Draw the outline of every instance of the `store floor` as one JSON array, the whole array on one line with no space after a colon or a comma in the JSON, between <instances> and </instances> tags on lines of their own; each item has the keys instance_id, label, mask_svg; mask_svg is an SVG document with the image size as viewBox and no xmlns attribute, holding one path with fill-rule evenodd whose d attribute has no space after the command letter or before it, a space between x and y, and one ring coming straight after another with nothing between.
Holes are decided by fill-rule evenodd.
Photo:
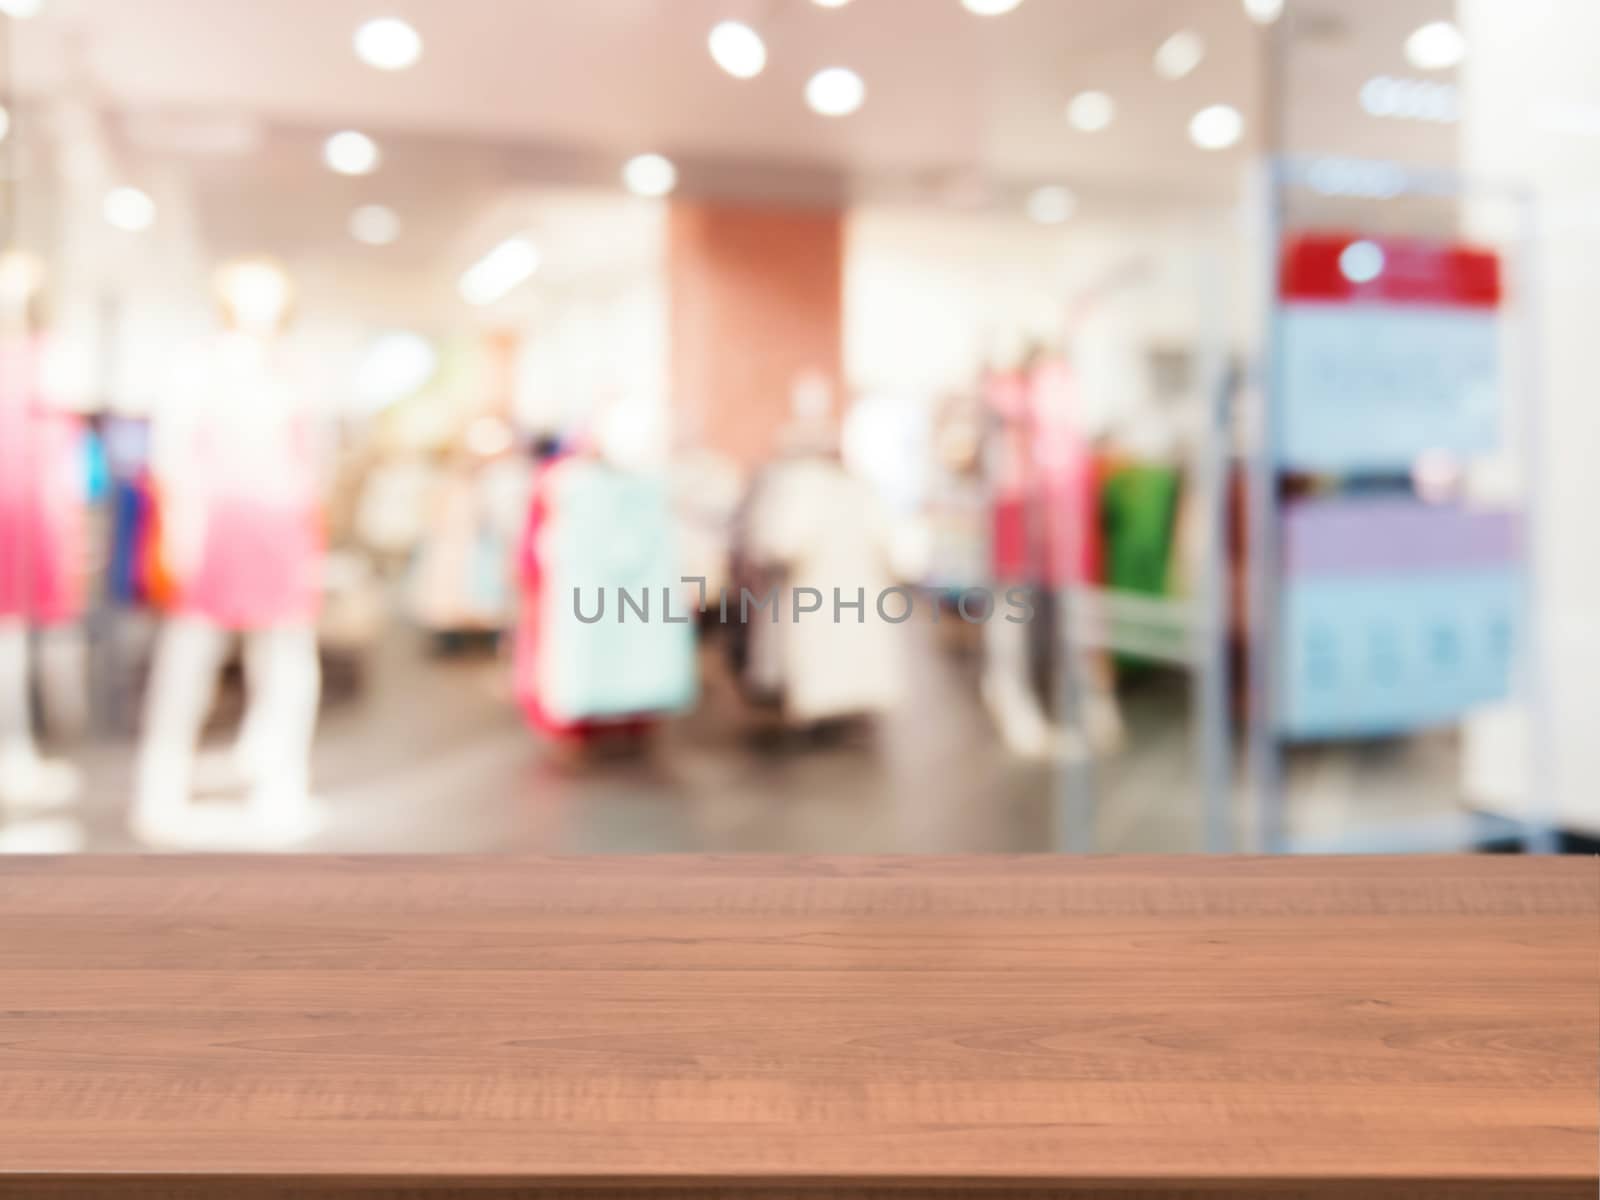
<instances>
[{"instance_id":1,"label":"store floor","mask_svg":"<svg viewBox=\"0 0 1600 1200\"><path fill-rule=\"evenodd\" d=\"M714 657L708 657L704 694L695 714L665 726L641 753L612 749L575 758L528 732L511 702L506 664L489 652L439 653L420 638L397 628L368 655L359 689L343 689L333 675L317 736L314 774L329 824L307 850L342 852L542 852L556 854L670 852L899 853L1022 852L1067 849L1059 819L1064 780L1047 764L1017 760L1003 748L977 698L975 658L928 640L913 657L910 702L874 728L840 730L827 737L780 736L743 708ZM1200 803L1183 682L1151 676L1124 689L1129 748L1096 768L1097 851L1160 852L1201 849ZM1454 748L1441 738L1302 754L1293 770L1296 827L1321 832L1453 812ZM97 740L74 753L88 784L80 812L26 829L12 822L7 839L29 849L139 850L125 830L134 743L127 733Z\"/></svg>"}]
</instances>

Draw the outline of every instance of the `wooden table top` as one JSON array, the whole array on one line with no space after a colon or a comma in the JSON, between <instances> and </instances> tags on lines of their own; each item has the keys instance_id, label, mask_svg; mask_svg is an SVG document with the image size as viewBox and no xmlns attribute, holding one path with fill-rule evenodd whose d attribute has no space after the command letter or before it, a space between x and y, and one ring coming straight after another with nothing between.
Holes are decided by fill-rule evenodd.
<instances>
[{"instance_id":1,"label":"wooden table top","mask_svg":"<svg viewBox=\"0 0 1600 1200\"><path fill-rule=\"evenodd\" d=\"M1401 859L1033 858L904 859L185 858L99 857L0 861L0 1195L38 1197L425 1196L622 1195L637 1183L676 1184L680 1195L863 1196L895 1184L1056 1196L1595 1196L1600 1002L1600 861L1502 857Z\"/></svg>"}]
</instances>

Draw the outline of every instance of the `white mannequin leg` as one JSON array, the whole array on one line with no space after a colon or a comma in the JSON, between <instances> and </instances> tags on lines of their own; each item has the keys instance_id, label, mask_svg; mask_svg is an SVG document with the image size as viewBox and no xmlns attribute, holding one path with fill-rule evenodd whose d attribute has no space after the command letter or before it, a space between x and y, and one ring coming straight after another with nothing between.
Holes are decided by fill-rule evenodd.
<instances>
[{"instance_id":1,"label":"white mannequin leg","mask_svg":"<svg viewBox=\"0 0 1600 1200\"><path fill-rule=\"evenodd\" d=\"M1050 721L1031 684L1028 657L1028 631L1025 624L1010 622L997 615L984 626L985 662L980 686L982 696L1007 746L1013 753L1030 758L1047 757L1060 741L1060 736Z\"/></svg>"},{"instance_id":2,"label":"white mannequin leg","mask_svg":"<svg viewBox=\"0 0 1600 1200\"><path fill-rule=\"evenodd\" d=\"M263 846L292 844L313 835L322 823L310 789L310 761L320 694L320 668L315 631L311 626L286 626L252 631L246 635L245 664L249 701L239 740L239 754L254 775L250 801L252 827L259 832Z\"/></svg>"},{"instance_id":3,"label":"white mannequin leg","mask_svg":"<svg viewBox=\"0 0 1600 1200\"><path fill-rule=\"evenodd\" d=\"M223 631L208 622L195 617L178 617L166 623L158 638L148 687L135 785L133 828L140 839L160 844L184 844L193 838L191 795L193 767L200 730L212 702L225 641Z\"/></svg>"},{"instance_id":4,"label":"white mannequin leg","mask_svg":"<svg viewBox=\"0 0 1600 1200\"><path fill-rule=\"evenodd\" d=\"M36 753L32 734L29 700L28 630L20 621L0 620L0 762L33 757Z\"/></svg>"},{"instance_id":5,"label":"white mannequin leg","mask_svg":"<svg viewBox=\"0 0 1600 1200\"><path fill-rule=\"evenodd\" d=\"M75 799L81 786L77 773L69 764L43 759L38 753L32 730L29 688L29 628L18 619L0 620L0 807L37 808L61 807Z\"/></svg>"},{"instance_id":6,"label":"white mannequin leg","mask_svg":"<svg viewBox=\"0 0 1600 1200\"><path fill-rule=\"evenodd\" d=\"M55 737L79 737L87 729L89 718L88 667L88 643L83 629L78 623L52 627L43 631L38 638L38 667L46 726Z\"/></svg>"}]
</instances>

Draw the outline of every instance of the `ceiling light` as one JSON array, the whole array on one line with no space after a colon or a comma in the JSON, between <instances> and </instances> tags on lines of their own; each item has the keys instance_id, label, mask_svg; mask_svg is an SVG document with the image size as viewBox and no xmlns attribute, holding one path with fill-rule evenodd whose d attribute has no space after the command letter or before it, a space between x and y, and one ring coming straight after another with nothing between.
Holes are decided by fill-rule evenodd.
<instances>
[{"instance_id":1,"label":"ceiling light","mask_svg":"<svg viewBox=\"0 0 1600 1200\"><path fill-rule=\"evenodd\" d=\"M423 45L421 37L415 28L400 18L386 17L367 21L357 28L353 40L354 52L363 63L378 69L392 71L401 70L413 66L421 56Z\"/></svg>"},{"instance_id":2,"label":"ceiling light","mask_svg":"<svg viewBox=\"0 0 1600 1200\"><path fill-rule=\"evenodd\" d=\"M1241 0L1244 13L1255 23L1264 25L1274 23L1282 14L1284 7L1284 0Z\"/></svg>"},{"instance_id":3,"label":"ceiling light","mask_svg":"<svg viewBox=\"0 0 1600 1200\"><path fill-rule=\"evenodd\" d=\"M398 215L393 209L381 204L370 204L359 207L352 212L348 222L348 230L352 238L366 245L381 246L392 244L400 236L402 224Z\"/></svg>"},{"instance_id":4,"label":"ceiling light","mask_svg":"<svg viewBox=\"0 0 1600 1200\"><path fill-rule=\"evenodd\" d=\"M1421 79L1409 79L1378 76L1367 81L1359 91L1360 106L1371 116L1423 121L1446 124L1459 120L1459 93L1453 84Z\"/></svg>"},{"instance_id":5,"label":"ceiling light","mask_svg":"<svg viewBox=\"0 0 1600 1200\"><path fill-rule=\"evenodd\" d=\"M1067 118L1074 127L1083 132L1100 132L1110 125L1115 115L1115 104L1110 95L1102 91L1093 90L1082 92L1073 97L1067 107Z\"/></svg>"},{"instance_id":6,"label":"ceiling light","mask_svg":"<svg viewBox=\"0 0 1600 1200\"><path fill-rule=\"evenodd\" d=\"M835 9L844 7L851 0L811 0L815 5L822 8Z\"/></svg>"},{"instance_id":7,"label":"ceiling light","mask_svg":"<svg viewBox=\"0 0 1600 1200\"><path fill-rule=\"evenodd\" d=\"M1060 186L1042 186L1031 192L1027 200L1027 211L1030 218L1037 223L1046 225L1063 223L1073 216L1077 207L1077 198L1070 189Z\"/></svg>"},{"instance_id":8,"label":"ceiling light","mask_svg":"<svg viewBox=\"0 0 1600 1200\"><path fill-rule=\"evenodd\" d=\"M354 176L367 174L377 169L382 157L377 145L370 137L359 132L346 130L333 134L324 143L323 158L326 165L337 173Z\"/></svg>"},{"instance_id":9,"label":"ceiling light","mask_svg":"<svg viewBox=\"0 0 1600 1200\"><path fill-rule=\"evenodd\" d=\"M992 16L1005 14L1017 8L1022 0L962 0L963 7L968 11L975 14L985 16Z\"/></svg>"},{"instance_id":10,"label":"ceiling light","mask_svg":"<svg viewBox=\"0 0 1600 1200\"><path fill-rule=\"evenodd\" d=\"M25 19L30 18L38 14L42 7L42 0L0 0L0 14L18 19Z\"/></svg>"},{"instance_id":11,"label":"ceiling light","mask_svg":"<svg viewBox=\"0 0 1600 1200\"><path fill-rule=\"evenodd\" d=\"M155 203L148 194L137 188L129 186L119 186L108 191L102 200L102 214L107 223L115 228L129 232L140 232L149 228L154 222L156 211Z\"/></svg>"},{"instance_id":12,"label":"ceiling light","mask_svg":"<svg viewBox=\"0 0 1600 1200\"><path fill-rule=\"evenodd\" d=\"M4 105L0 105L0 141L4 140L10 132L11 122L10 112Z\"/></svg>"},{"instance_id":13,"label":"ceiling light","mask_svg":"<svg viewBox=\"0 0 1600 1200\"><path fill-rule=\"evenodd\" d=\"M861 107L865 97L865 85L860 76L848 68L830 67L817 72L806 84L805 93L806 102L817 114L833 117L848 115Z\"/></svg>"},{"instance_id":14,"label":"ceiling light","mask_svg":"<svg viewBox=\"0 0 1600 1200\"><path fill-rule=\"evenodd\" d=\"M721 21L711 29L708 39L708 48L713 59L724 71L736 78L748 79L759 75L766 65L767 53L765 43L757 32L749 26L737 21Z\"/></svg>"},{"instance_id":15,"label":"ceiling light","mask_svg":"<svg viewBox=\"0 0 1600 1200\"><path fill-rule=\"evenodd\" d=\"M356 367L354 390L366 412L377 412L418 392L431 381L438 368L438 354L433 344L420 334L405 329L380 333L366 348Z\"/></svg>"},{"instance_id":16,"label":"ceiling light","mask_svg":"<svg viewBox=\"0 0 1600 1200\"><path fill-rule=\"evenodd\" d=\"M1404 190L1407 181L1403 169L1391 163L1378 161L1327 157L1314 160L1307 169L1306 178L1311 188L1322 195L1391 198Z\"/></svg>"},{"instance_id":17,"label":"ceiling light","mask_svg":"<svg viewBox=\"0 0 1600 1200\"><path fill-rule=\"evenodd\" d=\"M1442 70L1457 66L1465 57L1467 50L1466 38L1453 22L1441 20L1428 23L1415 30L1405 41L1405 54L1411 64L1419 70Z\"/></svg>"},{"instance_id":18,"label":"ceiling light","mask_svg":"<svg viewBox=\"0 0 1600 1200\"><path fill-rule=\"evenodd\" d=\"M674 164L662 155L650 153L639 155L628 160L622 169L622 179L628 190L636 195L648 197L662 197L673 191L678 181L678 173Z\"/></svg>"},{"instance_id":19,"label":"ceiling light","mask_svg":"<svg viewBox=\"0 0 1600 1200\"><path fill-rule=\"evenodd\" d=\"M1206 107L1195 114L1189 124L1189 136L1196 146L1206 150L1221 150L1233 146L1241 139L1244 128L1244 121L1240 111L1229 105L1219 104Z\"/></svg>"},{"instance_id":20,"label":"ceiling light","mask_svg":"<svg viewBox=\"0 0 1600 1200\"><path fill-rule=\"evenodd\" d=\"M539 250L528 238L519 236L500 243L464 273L458 283L459 293L466 302L475 306L487 306L501 299L526 280L536 271L540 261Z\"/></svg>"},{"instance_id":21,"label":"ceiling light","mask_svg":"<svg viewBox=\"0 0 1600 1200\"><path fill-rule=\"evenodd\" d=\"M1205 42L1201 35L1191 30L1176 32L1160 44L1154 55L1154 66L1157 73L1164 78L1171 80L1180 79L1194 71L1201 63L1205 54Z\"/></svg>"},{"instance_id":22,"label":"ceiling light","mask_svg":"<svg viewBox=\"0 0 1600 1200\"><path fill-rule=\"evenodd\" d=\"M1363 240L1349 243L1341 252L1339 258L1340 271L1348 281L1359 284L1371 282L1381 274L1385 265L1385 255L1381 247L1374 242Z\"/></svg>"}]
</instances>

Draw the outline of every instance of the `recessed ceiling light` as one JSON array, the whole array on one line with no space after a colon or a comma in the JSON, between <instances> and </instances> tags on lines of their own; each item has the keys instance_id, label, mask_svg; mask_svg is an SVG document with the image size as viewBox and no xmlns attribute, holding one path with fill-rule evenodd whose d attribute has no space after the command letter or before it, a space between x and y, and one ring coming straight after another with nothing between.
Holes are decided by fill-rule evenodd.
<instances>
[{"instance_id":1,"label":"recessed ceiling light","mask_svg":"<svg viewBox=\"0 0 1600 1200\"><path fill-rule=\"evenodd\" d=\"M1265 25L1277 21L1282 14L1284 7L1284 0L1241 0L1244 12L1255 23Z\"/></svg>"},{"instance_id":2,"label":"recessed ceiling light","mask_svg":"<svg viewBox=\"0 0 1600 1200\"><path fill-rule=\"evenodd\" d=\"M403 20L393 17L384 17L367 21L357 28L353 40L354 51L363 63L378 69L392 71L408 68L415 64L421 56L423 45L421 37L415 28Z\"/></svg>"},{"instance_id":3,"label":"recessed ceiling light","mask_svg":"<svg viewBox=\"0 0 1600 1200\"><path fill-rule=\"evenodd\" d=\"M1360 284L1374 281L1382 272L1385 265L1385 254L1380 246L1370 241L1363 240L1350 243L1341 252L1339 258L1340 271L1348 281Z\"/></svg>"},{"instance_id":4,"label":"recessed ceiling light","mask_svg":"<svg viewBox=\"0 0 1600 1200\"><path fill-rule=\"evenodd\" d=\"M495 303L533 275L540 263L540 254L536 246L527 237L517 236L502 242L466 271L459 280L458 289L463 299L475 306L485 306Z\"/></svg>"},{"instance_id":5,"label":"recessed ceiling light","mask_svg":"<svg viewBox=\"0 0 1600 1200\"><path fill-rule=\"evenodd\" d=\"M1071 190L1062 186L1051 185L1037 188L1029 194L1027 201L1027 211L1030 218L1040 224L1059 224L1071 219L1077 207L1077 198Z\"/></svg>"},{"instance_id":6,"label":"recessed ceiling light","mask_svg":"<svg viewBox=\"0 0 1600 1200\"><path fill-rule=\"evenodd\" d=\"M148 229L154 221L157 209L150 196L140 189L129 186L117 186L107 192L102 202L102 214L107 223L115 228L129 232L138 232Z\"/></svg>"},{"instance_id":7,"label":"recessed ceiling light","mask_svg":"<svg viewBox=\"0 0 1600 1200\"><path fill-rule=\"evenodd\" d=\"M421 390L435 375L438 365L438 354L433 344L420 334L407 330L394 330L379 334L367 347L356 368L354 389L365 411L376 412Z\"/></svg>"},{"instance_id":8,"label":"recessed ceiling light","mask_svg":"<svg viewBox=\"0 0 1600 1200\"><path fill-rule=\"evenodd\" d=\"M1098 132L1108 128L1115 116L1115 103L1110 95L1102 91L1092 90L1078 93L1069 102L1066 112L1067 118L1074 127L1083 132Z\"/></svg>"},{"instance_id":9,"label":"recessed ceiling light","mask_svg":"<svg viewBox=\"0 0 1600 1200\"><path fill-rule=\"evenodd\" d=\"M42 0L0 0L0 14L17 19L25 19L30 18L38 14L42 7Z\"/></svg>"},{"instance_id":10,"label":"recessed ceiling light","mask_svg":"<svg viewBox=\"0 0 1600 1200\"><path fill-rule=\"evenodd\" d=\"M835 9L844 7L851 0L811 0L815 5L822 8Z\"/></svg>"},{"instance_id":11,"label":"recessed ceiling light","mask_svg":"<svg viewBox=\"0 0 1600 1200\"><path fill-rule=\"evenodd\" d=\"M11 119L9 110L3 105L0 105L0 141L2 141L8 136L11 125Z\"/></svg>"},{"instance_id":12,"label":"recessed ceiling light","mask_svg":"<svg viewBox=\"0 0 1600 1200\"><path fill-rule=\"evenodd\" d=\"M1311 162L1307 171L1307 181L1312 189L1322 195L1391 198L1401 193L1407 184L1404 169L1393 164L1381 161L1324 157Z\"/></svg>"},{"instance_id":13,"label":"recessed ceiling light","mask_svg":"<svg viewBox=\"0 0 1600 1200\"><path fill-rule=\"evenodd\" d=\"M1020 6L1021 0L962 0L963 7L968 11L975 14L985 16L993 16L1005 14Z\"/></svg>"},{"instance_id":14,"label":"recessed ceiling light","mask_svg":"<svg viewBox=\"0 0 1600 1200\"><path fill-rule=\"evenodd\" d=\"M356 131L346 130L334 134L327 139L323 148L323 158L326 165L337 173L355 176L368 174L377 169L381 161L381 155L377 145L369 136Z\"/></svg>"},{"instance_id":15,"label":"recessed ceiling light","mask_svg":"<svg viewBox=\"0 0 1600 1200\"><path fill-rule=\"evenodd\" d=\"M1203 36L1191 30L1183 30L1173 34L1160 44L1154 55L1154 66L1157 73L1164 78L1171 80L1180 79L1194 71L1203 60L1206 48Z\"/></svg>"},{"instance_id":16,"label":"recessed ceiling light","mask_svg":"<svg viewBox=\"0 0 1600 1200\"><path fill-rule=\"evenodd\" d=\"M810 78L805 87L806 102L817 114L833 117L846 116L860 108L865 99L865 85L860 76L848 68L830 67L819 71Z\"/></svg>"},{"instance_id":17,"label":"recessed ceiling light","mask_svg":"<svg viewBox=\"0 0 1600 1200\"><path fill-rule=\"evenodd\" d=\"M368 204L357 208L351 213L348 223L348 231L354 239L364 244L374 246L384 246L394 243L401 234L402 224L398 214L392 209L382 204Z\"/></svg>"},{"instance_id":18,"label":"recessed ceiling light","mask_svg":"<svg viewBox=\"0 0 1600 1200\"><path fill-rule=\"evenodd\" d=\"M1455 123L1459 118L1459 95L1454 84L1423 79L1411 79L1376 76L1365 83L1359 93L1361 108L1371 116L1422 121L1444 124Z\"/></svg>"},{"instance_id":19,"label":"recessed ceiling light","mask_svg":"<svg viewBox=\"0 0 1600 1200\"><path fill-rule=\"evenodd\" d=\"M1415 30L1406 40L1405 51L1408 61L1419 70L1442 70L1457 66L1465 57L1467 50L1466 38L1453 22L1442 20L1428 23Z\"/></svg>"},{"instance_id":20,"label":"recessed ceiling light","mask_svg":"<svg viewBox=\"0 0 1600 1200\"><path fill-rule=\"evenodd\" d=\"M754 29L738 21L727 20L720 22L712 28L708 38L709 53L720 68L736 78L743 79L753 78L761 73L767 63L767 51L764 41Z\"/></svg>"},{"instance_id":21,"label":"recessed ceiling light","mask_svg":"<svg viewBox=\"0 0 1600 1200\"><path fill-rule=\"evenodd\" d=\"M1190 138L1196 146L1208 150L1222 150L1234 145L1242 138L1244 127L1243 115L1231 105L1219 104L1206 107L1194 114L1189 125Z\"/></svg>"},{"instance_id":22,"label":"recessed ceiling light","mask_svg":"<svg viewBox=\"0 0 1600 1200\"><path fill-rule=\"evenodd\" d=\"M673 191L678 181L678 173L674 164L667 158L658 154L648 153L633 157L625 163L622 172L622 179L628 190L636 195L648 197L662 197Z\"/></svg>"}]
</instances>

